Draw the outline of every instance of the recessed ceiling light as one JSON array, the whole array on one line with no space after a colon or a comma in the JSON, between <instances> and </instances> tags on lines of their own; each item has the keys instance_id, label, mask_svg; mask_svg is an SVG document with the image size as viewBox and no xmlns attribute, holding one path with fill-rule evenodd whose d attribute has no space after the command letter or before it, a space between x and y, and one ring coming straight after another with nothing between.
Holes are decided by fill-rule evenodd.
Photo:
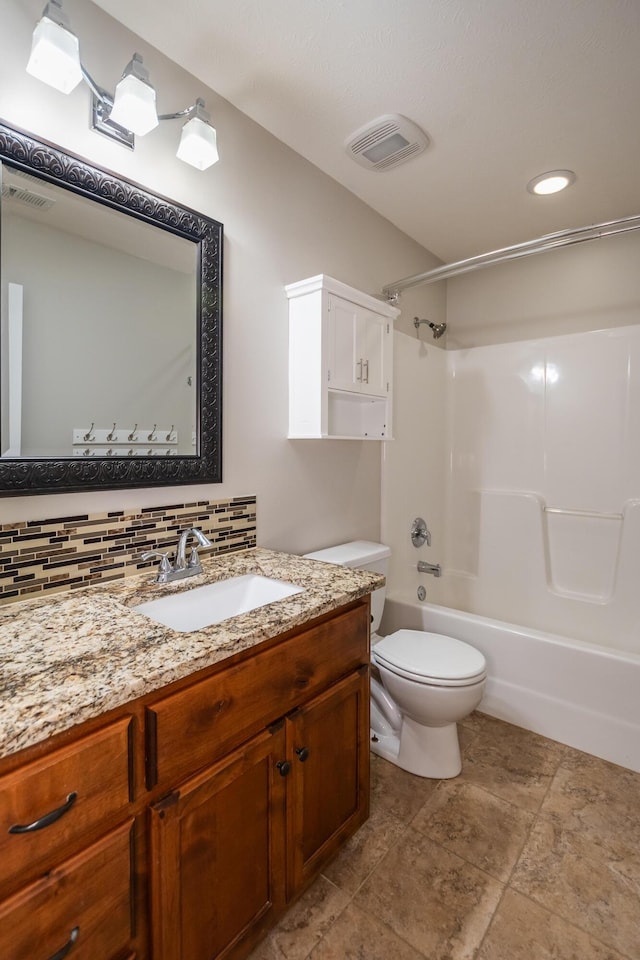
<instances>
[{"instance_id":1,"label":"recessed ceiling light","mask_svg":"<svg viewBox=\"0 0 640 960\"><path fill-rule=\"evenodd\" d=\"M575 173L570 170L553 170L540 175L532 179L527 185L527 190L531 193L537 195L548 195L556 193L566 188L574 183L576 179Z\"/></svg>"}]
</instances>

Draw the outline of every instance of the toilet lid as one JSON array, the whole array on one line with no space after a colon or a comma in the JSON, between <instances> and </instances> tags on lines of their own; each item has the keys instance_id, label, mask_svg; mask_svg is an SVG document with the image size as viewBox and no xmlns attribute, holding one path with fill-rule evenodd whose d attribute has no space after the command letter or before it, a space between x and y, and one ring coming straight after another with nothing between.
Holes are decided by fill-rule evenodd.
<instances>
[{"instance_id":1,"label":"toilet lid","mask_svg":"<svg viewBox=\"0 0 640 960\"><path fill-rule=\"evenodd\" d=\"M461 686L478 682L485 677L486 663L483 654L467 643L445 635L405 629L383 638L374 646L373 653L375 661L397 674L420 682L443 686Z\"/></svg>"}]
</instances>

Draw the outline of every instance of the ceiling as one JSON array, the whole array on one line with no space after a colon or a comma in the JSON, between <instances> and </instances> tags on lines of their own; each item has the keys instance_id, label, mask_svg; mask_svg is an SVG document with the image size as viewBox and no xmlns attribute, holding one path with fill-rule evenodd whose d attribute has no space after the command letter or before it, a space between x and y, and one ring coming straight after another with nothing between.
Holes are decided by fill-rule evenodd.
<instances>
[{"instance_id":1,"label":"ceiling","mask_svg":"<svg viewBox=\"0 0 640 960\"><path fill-rule=\"evenodd\" d=\"M99 6L183 67L407 233L447 262L558 230L640 213L640 127L638 108L640 89L640 8L637 0L332 0L179 0L97 0ZM379 172L363 169L345 154L342 143L356 128L386 113L402 113L423 128L432 142L426 152L394 170ZM578 181L562 194L537 198L526 192L526 183L537 174L556 168L574 169Z\"/></svg>"}]
</instances>

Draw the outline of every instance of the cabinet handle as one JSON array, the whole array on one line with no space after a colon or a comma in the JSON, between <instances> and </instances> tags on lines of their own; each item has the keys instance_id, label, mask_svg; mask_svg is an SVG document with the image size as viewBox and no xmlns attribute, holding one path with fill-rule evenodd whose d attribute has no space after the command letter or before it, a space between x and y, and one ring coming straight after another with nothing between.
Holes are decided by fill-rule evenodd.
<instances>
[{"instance_id":1,"label":"cabinet handle","mask_svg":"<svg viewBox=\"0 0 640 960\"><path fill-rule=\"evenodd\" d=\"M356 366L359 367L359 373L360 374L356 375L356 379L358 382L362 382L363 376L363 360L361 359L357 361Z\"/></svg>"},{"instance_id":2,"label":"cabinet handle","mask_svg":"<svg viewBox=\"0 0 640 960\"><path fill-rule=\"evenodd\" d=\"M369 363L368 359L362 362L363 364L363 371L366 366L366 375L363 375L363 382L367 383L368 385L369 381Z\"/></svg>"},{"instance_id":3,"label":"cabinet handle","mask_svg":"<svg viewBox=\"0 0 640 960\"><path fill-rule=\"evenodd\" d=\"M307 747L296 748L294 751L301 762L305 762L309 756L309 751Z\"/></svg>"},{"instance_id":4,"label":"cabinet handle","mask_svg":"<svg viewBox=\"0 0 640 960\"><path fill-rule=\"evenodd\" d=\"M65 945L53 955L48 960L62 960L67 956L77 940L79 933L79 926L72 929L69 939Z\"/></svg>"},{"instance_id":5,"label":"cabinet handle","mask_svg":"<svg viewBox=\"0 0 640 960\"><path fill-rule=\"evenodd\" d=\"M286 761L279 761L276 763L276 767L282 777L286 777L289 773L291 769L291 762L284 760Z\"/></svg>"},{"instance_id":6,"label":"cabinet handle","mask_svg":"<svg viewBox=\"0 0 640 960\"><path fill-rule=\"evenodd\" d=\"M10 827L8 831L11 834L20 834L31 833L44 828L54 823L70 810L77 798L77 793L73 792L68 795L66 802L61 806L45 815L33 822L27 825L22 825L16 824Z\"/></svg>"}]
</instances>

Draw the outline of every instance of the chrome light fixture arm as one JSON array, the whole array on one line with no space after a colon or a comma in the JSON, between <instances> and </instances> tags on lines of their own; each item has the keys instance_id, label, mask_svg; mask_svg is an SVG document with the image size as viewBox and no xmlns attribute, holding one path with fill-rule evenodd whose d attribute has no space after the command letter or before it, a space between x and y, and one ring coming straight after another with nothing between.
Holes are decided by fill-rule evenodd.
<instances>
[{"instance_id":1,"label":"chrome light fixture arm","mask_svg":"<svg viewBox=\"0 0 640 960\"><path fill-rule=\"evenodd\" d=\"M202 98L198 98L192 105L182 110L173 113L161 114L157 115L159 120L170 120L185 117L189 117L195 114L200 108L204 109L205 103Z\"/></svg>"}]
</instances>

